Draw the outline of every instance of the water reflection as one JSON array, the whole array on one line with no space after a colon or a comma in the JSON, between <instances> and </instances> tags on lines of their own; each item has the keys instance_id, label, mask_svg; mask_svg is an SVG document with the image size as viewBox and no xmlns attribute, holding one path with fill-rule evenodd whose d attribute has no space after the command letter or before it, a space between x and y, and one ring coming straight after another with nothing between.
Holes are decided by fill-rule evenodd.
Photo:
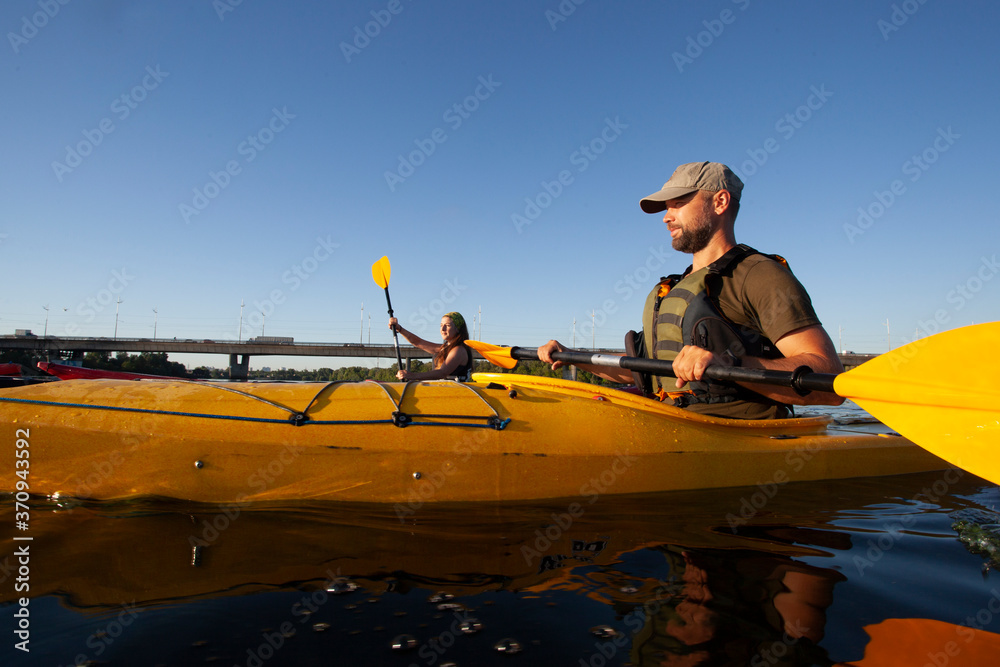
<instances>
[{"instance_id":1,"label":"water reflection","mask_svg":"<svg viewBox=\"0 0 1000 667\"><path fill-rule=\"evenodd\" d=\"M834 570L806 565L788 557L741 550L681 549L675 546L658 547L683 584L674 599L657 607L632 642L631 658L637 664L701 664L715 655L725 655L736 664L750 664L755 658L762 664L800 664L821 663L824 652L817 648L824 635L827 608L832 603L834 586L847 578Z\"/></svg>"},{"instance_id":2,"label":"water reflection","mask_svg":"<svg viewBox=\"0 0 1000 667\"><path fill-rule=\"evenodd\" d=\"M230 660L225 664L319 664L333 641L346 665L354 655L365 664L509 664L513 652L527 664L606 665L827 665L861 658L868 639L863 627L890 618L935 618L954 625L985 606L996 583L981 575L982 558L966 550L951 527L950 513L988 511L997 491L979 480L955 477L935 504L913 500L940 479L939 474L782 486L752 513L739 511L762 489L734 489L624 497L601 496L594 504L579 504L579 499L531 505L426 506L401 521L389 506L303 504L268 507L219 508L150 500L122 503L40 504L31 515L31 595L45 664L70 664L79 655L95 659L96 630L126 612L136 620L102 654L130 665L156 658L163 664L187 664L187 660ZM915 601L909 592L926 584L916 572L947 563L950 598ZM889 521L918 515L895 536L883 559L860 571L856 564ZM179 639L171 650L144 641L167 625ZM13 603L20 596L8 580L0 591L1 603ZM3 503L1 521L13 525L13 503ZM14 553L13 541L4 539L4 554ZM1000 616L984 629L1000 630Z\"/></svg>"}]
</instances>

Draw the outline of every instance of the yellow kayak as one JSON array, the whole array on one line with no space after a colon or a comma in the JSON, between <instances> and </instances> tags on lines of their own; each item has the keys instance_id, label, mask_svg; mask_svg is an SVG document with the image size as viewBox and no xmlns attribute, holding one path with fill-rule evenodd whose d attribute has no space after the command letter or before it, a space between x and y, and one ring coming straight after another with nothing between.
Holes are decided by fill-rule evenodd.
<instances>
[{"instance_id":1,"label":"yellow kayak","mask_svg":"<svg viewBox=\"0 0 1000 667\"><path fill-rule=\"evenodd\" d=\"M428 502L525 500L574 497L582 506L602 495L757 485L756 495L765 498L786 482L890 475L946 469L950 465L896 434L842 430L823 416L767 421L740 421L701 416L619 390L557 379L505 374L475 374L471 383L444 381L401 383L215 383L162 380L71 380L0 390L0 404L5 440L21 462L0 468L0 491L99 499L157 496L212 503L294 500L328 500L391 503L413 510Z\"/></svg>"}]
</instances>

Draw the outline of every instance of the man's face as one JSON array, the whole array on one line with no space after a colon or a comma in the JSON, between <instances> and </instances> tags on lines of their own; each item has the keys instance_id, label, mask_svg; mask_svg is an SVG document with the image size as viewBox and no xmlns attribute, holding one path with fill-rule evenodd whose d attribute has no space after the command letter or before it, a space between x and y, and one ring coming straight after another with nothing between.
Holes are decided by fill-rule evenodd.
<instances>
[{"instance_id":1,"label":"man's face","mask_svg":"<svg viewBox=\"0 0 1000 667\"><path fill-rule=\"evenodd\" d=\"M663 220L671 234L672 246L675 250L693 254L705 248L715 232L717 217L713 201L713 193L702 191L696 192L677 199L667 201Z\"/></svg>"}]
</instances>

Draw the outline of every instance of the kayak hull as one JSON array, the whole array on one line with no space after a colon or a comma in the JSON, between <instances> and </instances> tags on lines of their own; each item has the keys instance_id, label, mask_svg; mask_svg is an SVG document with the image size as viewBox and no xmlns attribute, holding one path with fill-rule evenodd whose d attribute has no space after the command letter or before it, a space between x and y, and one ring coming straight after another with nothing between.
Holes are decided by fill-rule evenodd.
<instances>
[{"instance_id":1,"label":"kayak hull","mask_svg":"<svg viewBox=\"0 0 1000 667\"><path fill-rule=\"evenodd\" d=\"M329 500L394 503L402 514L429 502L529 500L547 498L572 498L582 506L602 495L757 485L765 495L787 482L889 475L946 469L949 465L898 435L835 431L826 417L763 421L737 421L700 416L614 389L554 379L478 373L472 382L373 383L217 383L169 381L75 380L0 391L5 440L30 451L30 473L20 476L11 465L0 471L0 491L29 488L31 494L99 499L156 496L215 503L297 500Z\"/></svg>"},{"instance_id":2,"label":"kayak hull","mask_svg":"<svg viewBox=\"0 0 1000 667\"><path fill-rule=\"evenodd\" d=\"M180 379L175 377L138 373L88 368L79 366L42 361L37 363L37 367L44 372L62 380L85 379L109 379L132 380L159 379L166 380Z\"/></svg>"}]
</instances>

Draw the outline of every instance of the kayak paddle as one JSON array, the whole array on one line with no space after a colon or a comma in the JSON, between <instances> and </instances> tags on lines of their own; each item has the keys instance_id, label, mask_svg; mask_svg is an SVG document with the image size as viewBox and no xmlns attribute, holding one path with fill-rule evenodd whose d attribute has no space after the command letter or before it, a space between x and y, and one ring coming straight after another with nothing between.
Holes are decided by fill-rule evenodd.
<instances>
[{"instance_id":1,"label":"kayak paddle","mask_svg":"<svg viewBox=\"0 0 1000 667\"><path fill-rule=\"evenodd\" d=\"M890 618L863 628L870 638L862 660L846 663L838 663L833 667L882 667L939 664L951 667L980 667L994 662L1000 650L1000 634L978 629L977 625L958 625L938 620L918 618Z\"/></svg>"},{"instance_id":2,"label":"kayak paddle","mask_svg":"<svg viewBox=\"0 0 1000 667\"><path fill-rule=\"evenodd\" d=\"M1000 387L994 350L1000 342L1000 321L950 330L920 339L881 355L849 371L838 374L813 373L804 370L776 371L737 367L709 366L705 374L711 380L765 384L796 389L830 392L854 401L879 420L920 446L952 464L1000 485ZM553 359L569 363L614 367L673 377L671 362L651 359L564 351L553 353ZM475 341L465 342L493 364L512 369L518 359L538 359L537 349L516 347L504 348Z\"/></svg>"},{"instance_id":3,"label":"kayak paddle","mask_svg":"<svg viewBox=\"0 0 1000 667\"><path fill-rule=\"evenodd\" d=\"M389 294L388 288L391 272L391 267L390 262L387 256L384 256L375 262L372 267L372 273L375 283L384 289L387 302L389 318L393 318L393 311ZM393 327L393 335L398 365L398 369L403 369L397 331Z\"/></svg>"}]
</instances>

